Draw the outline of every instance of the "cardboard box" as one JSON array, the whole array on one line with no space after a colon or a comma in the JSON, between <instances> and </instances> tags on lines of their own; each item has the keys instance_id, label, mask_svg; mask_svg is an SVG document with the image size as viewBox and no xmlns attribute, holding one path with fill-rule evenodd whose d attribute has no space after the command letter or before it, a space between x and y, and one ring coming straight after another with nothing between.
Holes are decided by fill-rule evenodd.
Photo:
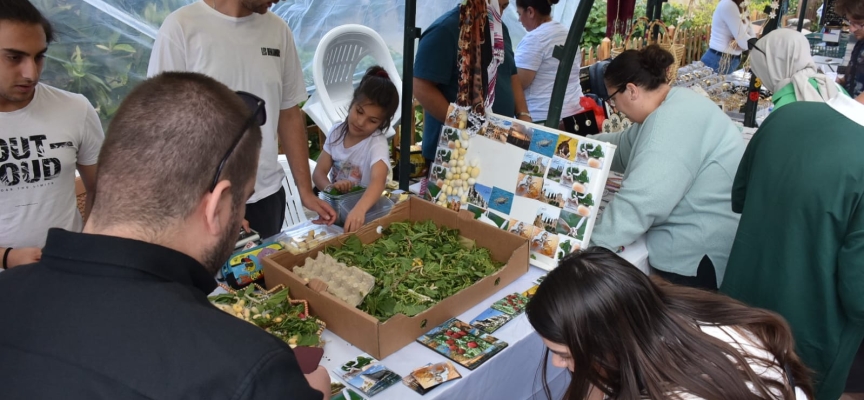
<instances>
[{"instance_id":1,"label":"cardboard box","mask_svg":"<svg viewBox=\"0 0 864 400\"><path fill-rule=\"evenodd\" d=\"M286 251L280 252L264 259L264 272L268 288L281 284L289 288L292 298L307 300L312 314L326 322L327 328L365 352L380 360L404 347L434 327L464 312L514 281L528 271L529 261L529 247L526 239L473 219L473 214L467 211L458 213L413 197L394 206L390 214L362 228L356 233L363 243L371 243L382 236L376 232L377 225L388 227L392 222L433 220L437 225L461 230L459 234L476 241L477 245L489 249L494 260L507 263L496 273L486 277L473 285L442 301L418 315L411 317L399 314L382 323L359 309L352 307L326 292L317 292L309 287L304 280L292 272L293 268L304 264L306 257L313 256L328 245L340 246L349 235L343 235L321 245L306 254L294 255Z\"/></svg>"}]
</instances>

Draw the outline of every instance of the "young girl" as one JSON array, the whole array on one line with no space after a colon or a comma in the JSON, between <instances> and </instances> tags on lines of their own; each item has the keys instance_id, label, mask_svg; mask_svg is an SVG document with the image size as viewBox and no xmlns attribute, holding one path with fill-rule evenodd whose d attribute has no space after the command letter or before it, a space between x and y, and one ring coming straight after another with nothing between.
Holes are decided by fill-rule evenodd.
<instances>
[{"instance_id":1,"label":"young girl","mask_svg":"<svg viewBox=\"0 0 864 400\"><path fill-rule=\"evenodd\" d=\"M399 95L397 89L384 69L379 66L373 66L368 69L354 93L346 121L333 126L327 137L313 174L313 180L317 188L326 192L335 189L342 193L348 192L355 186L365 187L366 191L344 221L344 232L354 232L364 224L366 212L378 201L384 189L390 166L388 144L383 132L390 124L399 104Z\"/></svg>"}]
</instances>

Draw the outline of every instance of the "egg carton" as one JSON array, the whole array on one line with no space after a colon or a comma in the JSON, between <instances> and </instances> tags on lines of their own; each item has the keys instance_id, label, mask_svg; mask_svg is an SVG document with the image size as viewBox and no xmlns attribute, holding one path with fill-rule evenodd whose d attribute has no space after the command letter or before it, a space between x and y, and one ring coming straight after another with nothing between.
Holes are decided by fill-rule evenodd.
<instances>
[{"instance_id":1,"label":"egg carton","mask_svg":"<svg viewBox=\"0 0 864 400\"><path fill-rule=\"evenodd\" d=\"M338 298L355 307L359 305L374 286L375 278L368 273L354 266L349 266L320 251L316 258L307 257L303 266L294 268L293 272L308 282L317 279L327 284L326 291Z\"/></svg>"}]
</instances>

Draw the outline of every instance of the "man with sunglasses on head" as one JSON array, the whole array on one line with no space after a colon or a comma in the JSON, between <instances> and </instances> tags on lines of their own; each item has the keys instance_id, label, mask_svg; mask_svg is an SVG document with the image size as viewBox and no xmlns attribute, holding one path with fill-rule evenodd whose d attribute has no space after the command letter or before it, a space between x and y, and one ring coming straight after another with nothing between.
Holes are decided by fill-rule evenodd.
<instances>
[{"instance_id":1,"label":"man with sunglasses on head","mask_svg":"<svg viewBox=\"0 0 864 400\"><path fill-rule=\"evenodd\" d=\"M286 194L282 186L284 172L278 162L278 142L286 154L304 206L320 216L315 222L331 224L335 221L336 213L329 204L314 195L308 163L308 148L304 117L298 105L307 98L301 66L291 31L285 22L268 10L274 0L200 0L175 11L166 18L160 29L153 48L148 69L148 77L164 71L189 71L202 73L214 78L232 89L250 93L264 100L270 117L262 127L262 143L254 196L249 199L245 216L249 226L265 238L280 232L284 218Z\"/></svg>"},{"instance_id":2,"label":"man with sunglasses on head","mask_svg":"<svg viewBox=\"0 0 864 400\"><path fill-rule=\"evenodd\" d=\"M0 330L0 370L2 399L315 399L327 398L329 377L324 367L304 376L291 348L278 338L213 306L206 297L217 287L213 276L231 253L244 214L246 201L254 192L258 153L262 142L259 124L266 119L264 103L241 98L220 82L198 73L174 72L161 74L138 85L123 101L114 118L99 157L98 184L93 209L82 233L51 229L40 262L0 274L0 304L7 304Z\"/></svg>"},{"instance_id":3,"label":"man with sunglasses on head","mask_svg":"<svg viewBox=\"0 0 864 400\"><path fill-rule=\"evenodd\" d=\"M52 26L28 0L0 0L0 205L0 253L2 270L38 261L48 228L57 227L79 232L83 225L75 195L75 170L77 169L87 190L85 217L92 203L95 181L97 156L104 136L100 121L92 105L82 96L39 83L48 45L53 39Z\"/></svg>"}]
</instances>

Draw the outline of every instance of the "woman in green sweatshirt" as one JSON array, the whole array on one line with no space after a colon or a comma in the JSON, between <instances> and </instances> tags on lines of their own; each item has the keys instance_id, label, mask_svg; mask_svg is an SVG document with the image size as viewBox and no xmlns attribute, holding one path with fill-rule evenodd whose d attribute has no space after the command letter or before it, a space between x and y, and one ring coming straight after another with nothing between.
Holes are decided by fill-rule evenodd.
<instances>
[{"instance_id":1,"label":"woman in green sweatshirt","mask_svg":"<svg viewBox=\"0 0 864 400\"><path fill-rule=\"evenodd\" d=\"M644 234L646 238L652 272L674 283L715 290L721 282L739 218L731 209L730 194L734 177L745 146L740 130L714 103L689 89L668 86L666 70L675 62L671 54L655 45L639 51L629 50L616 57L608 66L604 78L609 95L607 102L628 117L634 124L623 132L598 135L594 138L615 144L617 148L611 167L615 171L625 173L620 191L606 209L591 236L592 244L612 249L630 244Z\"/></svg>"}]
</instances>

